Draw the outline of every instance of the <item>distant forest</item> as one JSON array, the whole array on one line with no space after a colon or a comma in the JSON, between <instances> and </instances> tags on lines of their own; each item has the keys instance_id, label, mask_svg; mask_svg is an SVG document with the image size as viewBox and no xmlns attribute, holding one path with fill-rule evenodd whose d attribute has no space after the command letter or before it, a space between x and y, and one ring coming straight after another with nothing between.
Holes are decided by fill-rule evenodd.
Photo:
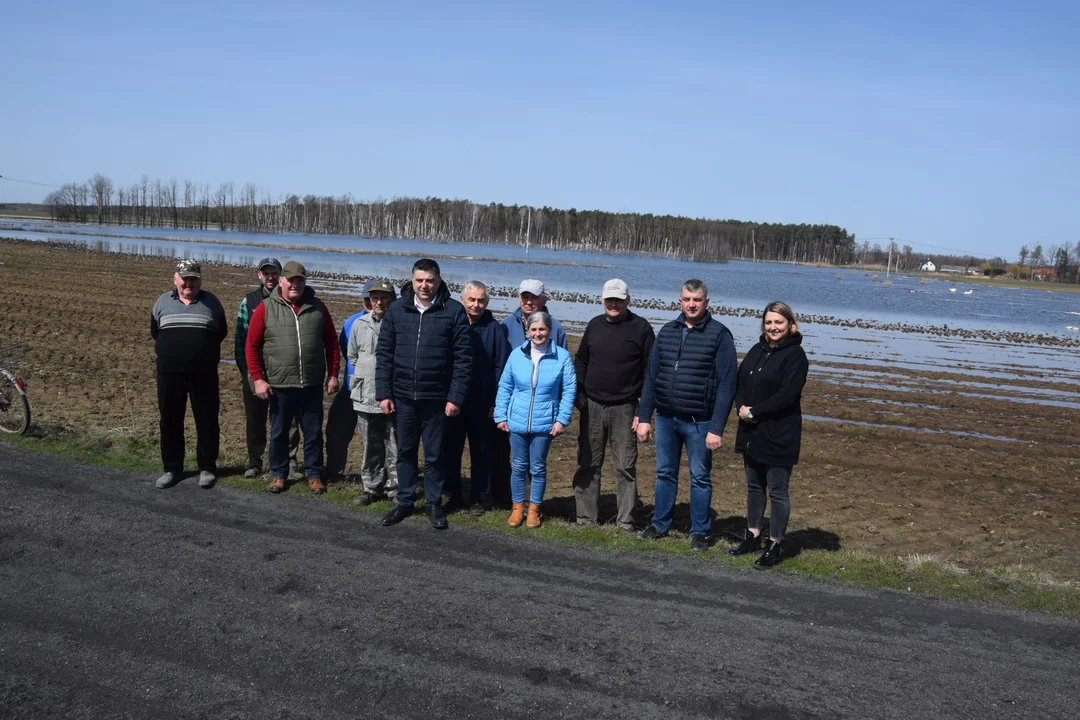
<instances>
[{"instance_id":1,"label":"distant forest","mask_svg":"<svg viewBox=\"0 0 1080 720\"><path fill-rule=\"evenodd\" d=\"M53 219L140 226L234 230L279 233L339 234L369 237L493 243L589 251L639 252L700 261L724 261L732 257L772 261L849 264L855 257L855 236L835 225L779 224L513 205L432 198L396 198L391 200L359 201L349 196L286 196L276 201L252 182L239 187L232 182L221 183L216 189L200 183L153 180L144 175L139 183L123 186L98 173L85 183L70 183L49 194L44 203Z\"/></svg>"},{"instance_id":2,"label":"distant forest","mask_svg":"<svg viewBox=\"0 0 1080 720\"><path fill-rule=\"evenodd\" d=\"M196 228L279 233L337 234L366 237L498 243L559 249L645 253L698 261L724 261L730 259L834 265L888 266L898 271L917 271L928 258L939 268L944 265L978 268L983 274L1080 283L1080 242L1019 249L1017 263L1000 258L916 253L911 245L865 240L857 243L855 235L836 225L781 224L527 206L477 203L436 198L396 198L391 200L357 201L347 194L339 197L290 195L274 200L269 191L248 182L238 188L233 181L222 183L215 188L208 184L153 180L144 174L138 183L123 186L98 173L86 182L67 184L45 197L46 210L54 220L154 227Z\"/></svg>"}]
</instances>

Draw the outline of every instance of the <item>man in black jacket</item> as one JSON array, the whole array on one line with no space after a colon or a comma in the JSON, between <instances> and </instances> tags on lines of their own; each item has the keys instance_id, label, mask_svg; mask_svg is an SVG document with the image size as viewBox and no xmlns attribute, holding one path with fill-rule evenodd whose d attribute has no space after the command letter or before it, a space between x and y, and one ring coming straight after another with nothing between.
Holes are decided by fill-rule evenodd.
<instances>
[{"instance_id":1,"label":"man in black jacket","mask_svg":"<svg viewBox=\"0 0 1080 720\"><path fill-rule=\"evenodd\" d=\"M611 279L603 287L602 298L605 312L588 323L575 356L578 385L576 404L579 410L578 470L573 479L577 524L597 524L602 470L606 446L610 443L614 470L617 505L617 524L623 530L634 531L633 512L637 502L636 470L637 448L635 433L638 422L638 404L655 335L649 323L629 310L630 297L626 283L620 279Z\"/></svg>"},{"instance_id":2,"label":"man in black jacket","mask_svg":"<svg viewBox=\"0 0 1080 720\"><path fill-rule=\"evenodd\" d=\"M398 456L398 494L393 509L382 519L383 525L395 525L412 513L418 481L418 448L422 438L425 458L424 475L425 508L432 526L443 530L448 526L441 504L445 471L445 456L441 453L447 420L460 414L469 389L472 355L469 325L462 305L450 297L450 292L441 279L438 263L430 259L420 259L413 265L412 281L403 285L400 298L391 305L383 321L376 352L376 398L385 414L397 412Z\"/></svg>"},{"instance_id":3,"label":"man in black jacket","mask_svg":"<svg viewBox=\"0 0 1080 720\"><path fill-rule=\"evenodd\" d=\"M638 537L645 541L666 536L671 526L676 496L681 447L685 445L690 473L691 550L700 551L708 549L708 537L711 527L711 473L712 452L721 448L723 433L736 391L737 360L734 342L729 330L709 314L706 284L692 278L683 284L680 297L681 314L677 319L664 325L658 334L648 366L639 409L638 440L645 443L652 431L651 416L656 409L656 457L657 473L654 516L650 525Z\"/></svg>"}]
</instances>

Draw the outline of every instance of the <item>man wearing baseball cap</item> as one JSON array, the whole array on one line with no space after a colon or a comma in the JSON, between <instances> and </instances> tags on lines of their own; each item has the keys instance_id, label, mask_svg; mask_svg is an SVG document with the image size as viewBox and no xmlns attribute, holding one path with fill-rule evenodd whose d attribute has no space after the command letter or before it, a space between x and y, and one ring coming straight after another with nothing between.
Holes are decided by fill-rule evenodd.
<instances>
[{"instance_id":1,"label":"man wearing baseball cap","mask_svg":"<svg viewBox=\"0 0 1080 720\"><path fill-rule=\"evenodd\" d=\"M635 530L633 514L638 498L636 483L637 444L635 435L638 404L655 335L649 322L629 310L630 298L627 283L617 278L605 282L602 292L604 313L595 317L588 323L575 356L578 385L577 406L579 410L578 469L573 480L577 522L583 525L597 523L602 471L606 447L610 445L617 500L617 523L621 530Z\"/></svg>"},{"instance_id":2,"label":"man wearing baseball cap","mask_svg":"<svg viewBox=\"0 0 1080 720\"><path fill-rule=\"evenodd\" d=\"M170 488L181 480L185 455L184 418L189 397L197 433L197 458L200 487L209 489L216 483L216 467L219 451L219 401L218 368L221 344L227 335L227 324L223 307L214 295L202 289L201 263L189 260L180 260L173 275L174 289L161 295L152 307L150 328L157 356L157 384L160 419L160 444L164 473L156 482L157 488Z\"/></svg>"},{"instance_id":3,"label":"man wearing baseball cap","mask_svg":"<svg viewBox=\"0 0 1080 720\"><path fill-rule=\"evenodd\" d=\"M367 285L365 293L371 310L355 320L348 340L347 353L350 369L351 407L355 413L363 444L360 476L364 492L354 501L361 505L367 505L384 498L395 500L398 488L396 414L384 414L376 396L376 354L381 328L387 311L396 297L396 289L386 280L372 280Z\"/></svg>"},{"instance_id":4,"label":"man wearing baseball cap","mask_svg":"<svg viewBox=\"0 0 1080 720\"><path fill-rule=\"evenodd\" d=\"M548 300L544 285L540 280L528 279L521 282L519 286L519 307L502 321L508 331L508 340L512 348L517 348L524 344L528 338L527 333L526 320L530 314L539 310L544 310L551 314L551 310L547 306ZM567 338L565 331L553 316L551 337L559 347L566 348Z\"/></svg>"},{"instance_id":5,"label":"man wearing baseball cap","mask_svg":"<svg viewBox=\"0 0 1080 720\"><path fill-rule=\"evenodd\" d=\"M266 256L258 264L259 286L247 295L240 303L236 320L234 343L234 356L240 375L246 427L247 461L244 478L256 478L262 471L262 458L267 442L267 422L270 403L255 395L252 381L248 373L246 357L246 343L251 313L277 288L282 267L278 259ZM289 452L291 474L298 471L296 460L300 436L298 424L294 421L290 431Z\"/></svg>"},{"instance_id":6,"label":"man wearing baseball cap","mask_svg":"<svg viewBox=\"0 0 1080 720\"><path fill-rule=\"evenodd\" d=\"M309 490L315 493L325 493L322 472L323 437L323 387L331 396L339 389L338 373L340 358L335 327L329 311L307 284L306 267L295 261L289 261L283 268L277 289L252 312L246 346L246 357L256 396L270 402L269 460L273 479L267 490L276 494L285 490L288 468L288 427L293 418L298 418L304 441L304 464Z\"/></svg>"}]
</instances>

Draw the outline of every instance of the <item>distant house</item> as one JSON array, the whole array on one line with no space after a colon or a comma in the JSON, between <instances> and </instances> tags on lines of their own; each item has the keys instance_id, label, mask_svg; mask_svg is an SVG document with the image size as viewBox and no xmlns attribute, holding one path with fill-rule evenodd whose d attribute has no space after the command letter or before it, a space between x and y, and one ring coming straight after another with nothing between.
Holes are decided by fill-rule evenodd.
<instances>
[{"instance_id":1,"label":"distant house","mask_svg":"<svg viewBox=\"0 0 1080 720\"><path fill-rule=\"evenodd\" d=\"M1032 269L1032 277L1035 279L1045 280L1046 279L1057 279L1057 268L1038 267Z\"/></svg>"},{"instance_id":2,"label":"distant house","mask_svg":"<svg viewBox=\"0 0 1080 720\"><path fill-rule=\"evenodd\" d=\"M943 273L958 274L962 275L967 273L968 269L966 266L942 265L937 272Z\"/></svg>"},{"instance_id":3,"label":"distant house","mask_svg":"<svg viewBox=\"0 0 1080 720\"><path fill-rule=\"evenodd\" d=\"M928 258L919 268L923 271L932 272L936 272L937 268L935 264Z\"/></svg>"}]
</instances>

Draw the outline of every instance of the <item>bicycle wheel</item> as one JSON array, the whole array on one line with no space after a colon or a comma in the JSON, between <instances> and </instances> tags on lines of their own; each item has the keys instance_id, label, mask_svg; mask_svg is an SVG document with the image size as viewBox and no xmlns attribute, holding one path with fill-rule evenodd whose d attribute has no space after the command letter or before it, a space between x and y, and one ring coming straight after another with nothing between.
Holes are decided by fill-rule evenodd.
<instances>
[{"instance_id":1,"label":"bicycle wheel","mask_svg":"<svg viewBox=\"0 0 1080 720\"><path fill-rule=\"evenodd\" d=\"M24 434L28 428L30 423L30 410L29 403L22 386L21 381L5 371L0 371L0 431L12 434Z\"/></svg>"}]
</instances>

